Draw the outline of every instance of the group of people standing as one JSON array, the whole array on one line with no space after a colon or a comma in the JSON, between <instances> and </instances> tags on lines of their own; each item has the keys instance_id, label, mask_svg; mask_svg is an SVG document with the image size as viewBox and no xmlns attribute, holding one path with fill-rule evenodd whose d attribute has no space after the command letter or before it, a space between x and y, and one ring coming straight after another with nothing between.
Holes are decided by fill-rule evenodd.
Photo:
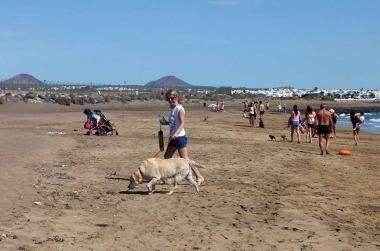
<instances>
[{"instance_id":1,"label":"group of people standing","mask_svg":"<svg viewBox=\"0 0 380 251\"><path fill-rule=\"evenodd\" d=\"M243 117L249 117L250 127L255 127L255 121L259 115L260 124L259 122L259 126L261 127L264 127L263 121L264 117L265 110L268 110L269 108L269 102L267 102L265 106L261 100L259 101L253 101L249 102L246 100L243 102L244 106L243 113Z\"/></svg>"},{"instance_id":2,"label":"group of people standing","mask_svg":"<svg viewBox=\"0 0 380 251\"><path fill-rule=\"evenodd\" d=\"M289 118L288 124L291 128L291 138L290 142L293 142L294 134L297 133L297 142L300 143L300 128L305 127L306 135L306 142L311 143L316 134L318 134L319 142L320 154L323 155L324 153L329 154L328 148L330 142L330 138L336 138L336 126L338 115L333 108L328 110L326 104L321 104L318 112L315 112L310 105L307 106L304 118L301 118L301 114L296 104L293 107L293 109ZM355 145L357 145L359 140L359 134L360 128L364 121L364 113L361 111L360 116L356 115L352 109L350 115L351 122L352 122Z\"/></svg>"},{"instance_id":3,"label":"group of people standing","mask_svg":"<svg viewBox=\"0 0 380 251\"><path fill-rule=\"evenodd\" d=\"M291 142L292 142L295 134L297 134L297 142L300 143L300 126L304 123L306 132L306 142L311 143L316 134L318 134L319 140L320 155L329 154L329 149L330 138L336 137L336 124L338 116L332 108L328 110L326 104L321 104L319 111L315 112L309 104L306 108L305 116L302 119L301 113L298 109L297 105L294 105L287 125L291 127ZM170 126L169 141L164 157L167 158L171 158L177 150L179 155L182 158L189 159L187 148L187 136L185 130L185 110L181 104L179 94L174 90L168 90L165 96L171 110L166 124ZM269 103L265 106L262 101L256 101L248 103L246 99L244 105L243 116L246 117L247 112L249 117L251 127L255 127L255 120L258 115L261 122L263 120L265 109L269 109ZM364 115L363 111L358 117L354 111L350 111L350 116L353 127L353 133L356 146L359 140L359 134L360 128L364 121ZM202 184L204 182L204 178L196 167L191 167L197 179L198 184Z\"/></svg>"},{"instance_id":4,"label":"group of people standing","mask_svg":"<svg viewBox=\"0 0 380 251\"><path fill-rule=\"evenodd\" d=\"M293 141L294 133L298 134L297 135L298 143L300 143L300 127L305 124L306 136L306 142L311 143L315 135L318 134L319 138L319 145L322 156L324 153L329 154L328 150L330 139L336 137L336 124L338 116L333 109L327 110L327 106L321 103L319 112L315 112L310 105L307 106L304 118L301 118L301 114L298 109L297 105L294 105L289 120L288 124L291 128L291 142Z\"/></svg>"}]
</instances>

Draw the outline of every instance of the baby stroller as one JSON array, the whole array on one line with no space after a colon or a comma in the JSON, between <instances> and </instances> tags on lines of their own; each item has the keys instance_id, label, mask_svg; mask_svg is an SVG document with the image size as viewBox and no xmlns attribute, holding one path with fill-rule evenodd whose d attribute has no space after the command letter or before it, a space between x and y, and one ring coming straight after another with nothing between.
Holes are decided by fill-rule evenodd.
<instances>
[{"instance_id":1,"label":"baby stroller","mask_svg":"<svg viewBox=\"0 0 380 251\"><path fill-rule=\"evenodd\" d=\"M84 129L88 129L87 135L92 135L93 134L102 136L110 134L111 136L115 132L116 135L118 135L118 132L114 124L99 110L95 110L93 111L88 108L87 108L82 112L87 115L87 120L84 125Z\"/></svg>"}]
</instances>

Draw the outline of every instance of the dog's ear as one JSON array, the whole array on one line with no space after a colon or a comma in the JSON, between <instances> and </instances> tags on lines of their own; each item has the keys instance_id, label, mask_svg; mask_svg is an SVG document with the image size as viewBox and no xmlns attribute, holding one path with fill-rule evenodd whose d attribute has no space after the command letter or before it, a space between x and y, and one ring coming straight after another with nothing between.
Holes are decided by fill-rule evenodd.
<instances>
[{"instance_id":1,"label":"dog's ear","mask_svg":"<svg viewBox=\"0 0 380 251\"><path fill-rule=\"evenodd\" d=\"M132 183L139 184L138 182L138 178L136 174L136 172L134 172L131 176L130 180L134 182Z\"/></svg>"},{"instance_id":2,"label":"dog's ear","mask_svg":"<svg viewBox=\"0 0 380 251\"><path fill-rule=\"evenodd\" d=\"M142 176L139 170L135 172L134 172L132 176L136 184L138 184L142 183Z\"/></svg>"}]
</instances>

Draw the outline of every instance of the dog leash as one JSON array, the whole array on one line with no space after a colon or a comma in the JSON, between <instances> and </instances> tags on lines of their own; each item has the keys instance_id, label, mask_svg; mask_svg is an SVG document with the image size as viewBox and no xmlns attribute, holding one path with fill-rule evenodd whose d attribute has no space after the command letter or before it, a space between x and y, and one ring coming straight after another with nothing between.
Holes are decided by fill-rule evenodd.
<instances>
[{"instance_id":1,"label":"dog leash","mask_svg":"<svg viewBox=\"0 0 380 251\"><path fill-rule=\"evenodd\" d=\"M154 154L152 158L154 158L158 156L160 152L163 152L165 150L160 150L162 149L159 150ZM167 144L167 146L168 146L172 139L173 138L170 138Z\"/></svg>"}]
</instances>

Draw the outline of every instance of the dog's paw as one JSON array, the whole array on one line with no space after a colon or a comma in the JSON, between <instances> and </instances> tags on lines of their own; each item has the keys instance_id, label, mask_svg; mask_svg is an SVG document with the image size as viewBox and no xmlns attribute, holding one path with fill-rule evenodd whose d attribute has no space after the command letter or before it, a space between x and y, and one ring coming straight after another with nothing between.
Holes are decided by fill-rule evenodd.
<instances>
[{"instance_id":1,"label":"dog's paw","mask_svg":"<svg viewBox=\"0 0 380 251\"><path fill-rule=\"evenodd\" d=\"M172 190L166 193L167 195L171 195L175 192Z\"/></svg>"}]
</instances>

